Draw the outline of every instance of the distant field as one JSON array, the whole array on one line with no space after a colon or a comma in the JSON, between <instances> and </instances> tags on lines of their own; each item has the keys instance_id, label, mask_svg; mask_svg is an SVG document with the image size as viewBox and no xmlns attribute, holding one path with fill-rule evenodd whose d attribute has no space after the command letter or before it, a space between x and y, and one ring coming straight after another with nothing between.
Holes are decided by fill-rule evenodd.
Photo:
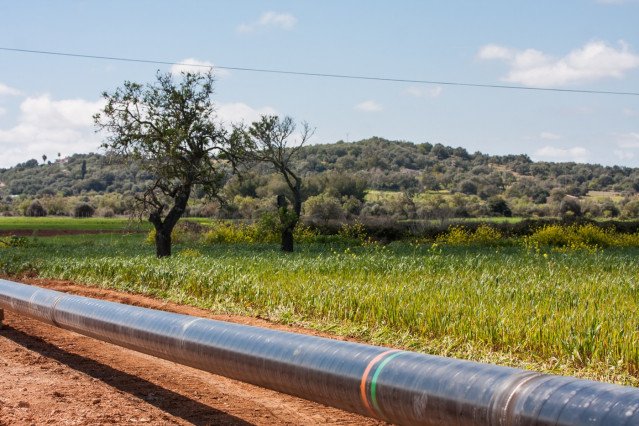
<instances>
[{"instance_id":1,"label":"distant field","mask_svg":"<svg viewBox=\"0 0 639 426\"><path fill-rule=\"evenodd\" d=\"M66 217L43 217L39 218L23 217L0 217L0 230L27 229L33 230L42 229L71 230L101 230L106 231L111 230L116 231L135 230L138 226L138 222L132 222L125 218L82 218L82 219ZM145 220L139 224L142 229L151 229L152 225Z\"/></svg>"},{"instance_id":2,"label":"distant field","mask_svg":"<svg viewBox=\"0 0 639 426\"><path fill-rule=\"evenodd\" d=\"M602 203L607 200L610 200L616 203L621 202L628 197L619 192L611 191L590 191L582 198L586 201L592 201ZM638 197L635 195L630 198L635 199Z\"/></svg>"},{"instance_id":3,"label":"distant field","mask_svg":"<svg viewBox=\"0 0 639 426\"><path fill-rule=\"evenodd\" d=\"M374 201L387 200L397 199L402 196L402 191L391 191L371 190L367 190L365 200L368 202ZM449 198L453 195L447 190L442 190L440 191L426 191L422 193L416 194L414 195L415 200L423 199L427 199L434 196L440 196L444 198Z\"/></svg>"}]
</instances>

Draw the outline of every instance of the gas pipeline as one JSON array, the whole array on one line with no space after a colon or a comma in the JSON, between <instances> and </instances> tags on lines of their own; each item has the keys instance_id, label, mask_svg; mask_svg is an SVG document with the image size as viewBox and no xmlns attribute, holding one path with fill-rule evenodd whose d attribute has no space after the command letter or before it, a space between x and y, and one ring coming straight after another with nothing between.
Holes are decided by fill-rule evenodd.
<instances>
[{"instance_id":1,"label":"gas pipeline","mask_svg":"<svg viewBox=\"0 0 639 426\"><path fill-rule=\"evenodd\" d=\"M437 356L230 323L126 305L68 294L0 279L0 307L43 322L117 345L209 372L367 416L402 425L639 425L639 389L635 388Z\"/></svg>"}]
</instances>

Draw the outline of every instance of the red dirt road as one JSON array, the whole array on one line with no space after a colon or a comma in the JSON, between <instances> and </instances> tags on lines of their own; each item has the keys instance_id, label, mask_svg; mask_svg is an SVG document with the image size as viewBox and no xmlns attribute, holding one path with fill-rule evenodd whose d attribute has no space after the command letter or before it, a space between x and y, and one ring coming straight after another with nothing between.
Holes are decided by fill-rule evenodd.
<instances>
[{"instance_id":1,"label":"red dirt road","mask_svg":"<svg viewBox=\"0 0 639 426\"><path fill-rule=\"evenodd\" d=\"M72 425L119 424L236 425L297 425L328 424L377 425L384 423L290 396L203 372L86 337L15 314L5 309L5 317L0 333L0 425L38 425L49 424ZM274 324L255 318L212 314L205 310L164 302L151 297L80 285L66 281L21 279L25 283L80 295L167 311L289 331L322 335L318 332Z\"/></svg>"}]
</instances>

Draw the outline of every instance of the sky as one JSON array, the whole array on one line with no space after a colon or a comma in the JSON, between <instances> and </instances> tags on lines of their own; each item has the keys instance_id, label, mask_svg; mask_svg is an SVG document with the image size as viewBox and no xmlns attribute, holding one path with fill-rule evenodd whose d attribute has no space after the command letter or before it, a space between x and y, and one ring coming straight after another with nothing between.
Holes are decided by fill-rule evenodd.
<instances>
[{"instance_id":1,"label":"sky","mask_svg":"<svg viewBox=\"0 0 639 426\"><path fill-rule=\"evenodd\" d=\"M216 77L214 99L219 117L225 123L252 122L264 114L289 116L316 129L311 143L351 142L375 136L393 140L437 143L492 155L526 154L536 161L567 161L639 167L639 0L508 0L498 1L370 0L276 1L272 0L90 1L0 0L0 169L46 155L50 161L76 153L101 152L100 143L107 135L96 132L92 117L104 105L102 92L112 92L126 81L152 84L158 71L179 74L185 64L212 66ZM25 52L24 50L139 60L150 62L123 61ZM364 79L301 75L305 73L368 78ZM284 71L302 74L263 72L250 70Z\"/></svg>"}]
</instances>

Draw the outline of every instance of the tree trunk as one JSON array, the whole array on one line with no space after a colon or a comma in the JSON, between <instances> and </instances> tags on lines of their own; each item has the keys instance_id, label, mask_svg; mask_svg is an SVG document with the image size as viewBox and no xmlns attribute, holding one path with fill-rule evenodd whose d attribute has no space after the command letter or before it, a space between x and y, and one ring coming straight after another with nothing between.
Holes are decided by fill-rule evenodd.
<instances>
[{"instance_id":1,"label":"tree trunk","mask_svg":"<svg viewBox=\"0 0 639 426\"><path fill-rule=\"evenodd\" d=\"M190 185L183 185L174 198L174 204L164 220L161 217L161 210L152 212L149 217L149 221L154 225L156 232L155 236L156 252L157 258L167 257L171 256L171 234L173 229L184 212L189 198L191 189Z\"/></svg>"},{"instance_id":2,"label":"tree trunk","mask_svg":"<svg viewBox=\"0 0 639 426\"><path fill-rule=\"evenodd\" d=\"M298 219L301 217L302 198L301 191L301 179L295 177L295 185L292 189L294 201L294 210L296 214Z\"/></svg>"},{"instance_id":3,"label":"tree trunk","mask_svg":"<svg viewBox=\"0 0 639 426\"><path fill-rule=\"evenodd\" d=\"M278 207L280 212L280 218L282 227L281 236L281 251L288 252L294 252L294 242L293 231L296 225L297 221L293 223L289 223L289 216L287 213L288 208L286 198L284 195L278 195L277 200Z\"/></svg>"},{"instance_id":4,"label":"tree trunk","mask_svg":"<svg viewBox=\"0 0 639 426\"><path fill-rule=\"evenodd\" d=\"M294 239L292 230L290 228L286 228L282 230L281 235L281 251L288 252L293 252L294 250Z\"/></svg>"},{"instance_id":5,"label":"tree trunk","mask_svg":"<svg viewBox=\"0 0 639 426\"><path fill-rule=\"evenodd\" d=\"M172 229L167 232L166 227L162 227L162 229L156 229L155 239L156 251L157 258L167 257L171 256L171 235Z\"/></svg>"}]
</instances>

